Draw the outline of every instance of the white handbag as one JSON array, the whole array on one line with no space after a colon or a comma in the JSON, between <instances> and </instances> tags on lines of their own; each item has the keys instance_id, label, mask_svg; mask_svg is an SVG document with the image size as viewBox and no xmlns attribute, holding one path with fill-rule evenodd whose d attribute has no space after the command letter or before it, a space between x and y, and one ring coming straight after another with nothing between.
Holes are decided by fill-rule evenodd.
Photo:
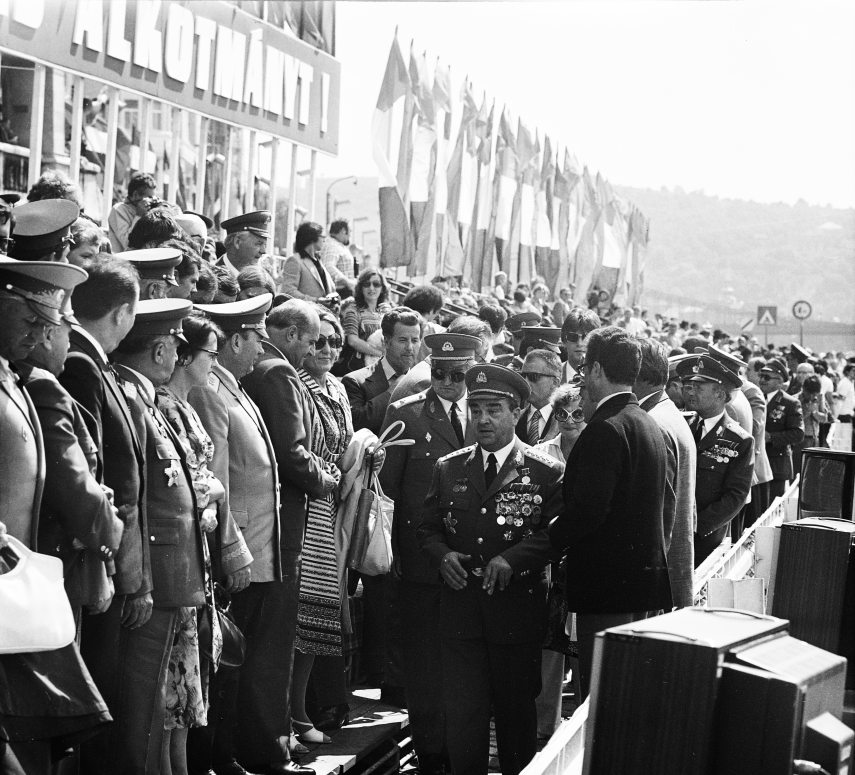
<instances>
[{"instance_id":1,"label":"white handbag","mask_svg":"<svg viewBox=\"0 0 855 775\"><path fill-rule=\"evenodd\" d=\"M0 654L24 653L55 650L67 646L74 640L76 628L72 611L63 583L63 564L59 558L33 552L12 536L7 536L10 549L18 559L17 563L9 572L0 574Z\"/></svg>"}]
</instances>

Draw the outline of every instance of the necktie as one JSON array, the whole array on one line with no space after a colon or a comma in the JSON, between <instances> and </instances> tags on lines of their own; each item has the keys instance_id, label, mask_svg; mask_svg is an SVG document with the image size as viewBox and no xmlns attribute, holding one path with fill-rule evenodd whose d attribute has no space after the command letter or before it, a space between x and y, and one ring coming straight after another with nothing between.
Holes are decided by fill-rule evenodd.
<instances>
[{"instance_id":1,"label":"necktie","mask_svg":"<svg viewBox=\"0 0 855 775\"><path fill-rule=\"evenodd\" d=\"M330 292L328 287L326 275L325 271L323 266L318 258L312 256L311 259L315 266L318 273L320 282L323 287L325 294L327 294Z\"/></svg>"},{"instance_id":2,"label":"necktie","mask_svg":"<svg viewBox=\"0 0 855 775\"><path fill-rule=\"evenodd\" d=\"M458 414L458 408L456 402L453 402L450 407L449 413L450 417L450 421L461 447L464 445L464 435L461 423Z\"/></svg>"},{"instance_id":3,"label":"necktie","mask_svg":"<svg viewBox=\"0 0 855 775\"><path fill-rule=\"evenodd\" d=\"M702 418L698 418L697 424L696 424L694 432L694 436L696 441L696 444L700 444L703 436L704 430L704 421Z\"/></svg>"},{"instance_id":4,"label":"necktie","mask_svg":"<svg viewBox=\"0 0 855 775\"><path fill-rule=\"evenodd\" d=\"M540 440L540 427L539 429L540 412L532 406L530 413L528 424L528 443L531 445L536 445Z\"/></svg>"},{"instance_id":5,"label":"necktie","mask_svg":"<svg viewBox=\"0 0 855 775\"><path fill-rule=\"evenodd\" d=\"M497 460L494 454L490 453L487 459L487 466L485 470L485 484L488 489L495 479L498 473Z\"/></svg>"}]
</instances>

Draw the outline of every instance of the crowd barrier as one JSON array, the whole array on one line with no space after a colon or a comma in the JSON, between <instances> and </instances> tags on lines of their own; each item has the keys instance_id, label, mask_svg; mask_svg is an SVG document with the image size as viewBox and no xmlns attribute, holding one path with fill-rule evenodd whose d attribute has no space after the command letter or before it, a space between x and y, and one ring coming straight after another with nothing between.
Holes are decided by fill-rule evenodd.
<instances>
[{"instance_id":1,"label":"crowd barrier","mask_svg":"<svg viewBox=\"0 0 855 775\"><path fill-rule=\"evenodd\" d=\"M696 606L706 605L709 581L716 578L736 580L753 577L757 571L756 532L758 528L771 527L797 519L799 481L798 476L781 497L776 498L764 514L751 528L747 529L736 543L730 546L723 544L719 551L713 553L695 570L694 601ZM523 771L521 775L581 775L583 768L585 729L590 703L586 700L571 717L562 723L544 747Z\"/></svg>"}]
</instances>

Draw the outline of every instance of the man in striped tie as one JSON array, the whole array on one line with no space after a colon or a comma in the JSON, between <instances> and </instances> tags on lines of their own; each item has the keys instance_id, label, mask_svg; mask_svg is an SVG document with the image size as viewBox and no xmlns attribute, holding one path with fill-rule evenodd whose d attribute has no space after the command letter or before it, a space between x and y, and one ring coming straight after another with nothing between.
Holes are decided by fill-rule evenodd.
<instances>
[{"instance_id":1,"label":"man in striped tie","mask_svg":"<svg viewBox=\"0 0 855 775\"><path fill-rule=\"evenodd\" d=\"M516 427L516 435L524 442L533 446L545 440L553 438L558 432L557 420L552 416L552 408L549 398L561 382L561 362L556 354L546 349L534 349L527 352L520 375L527 380L531 391L529 407L523 413Z\"/></svg>"}]
</instances>

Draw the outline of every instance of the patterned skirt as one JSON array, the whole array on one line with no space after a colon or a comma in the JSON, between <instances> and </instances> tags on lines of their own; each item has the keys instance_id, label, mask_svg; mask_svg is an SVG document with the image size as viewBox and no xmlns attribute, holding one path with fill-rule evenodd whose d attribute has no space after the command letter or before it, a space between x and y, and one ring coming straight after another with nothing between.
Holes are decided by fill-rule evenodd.
<instances>
[{"instance_id":1,"label":"patterned skirt","mask_svg":"<svg viewBox=\"0 0 855 775\"><path fill-rule=\"evenodd\" d=\"M340 587L336 563L334 529L335 505L331 496L323 499L314 499L309 501L307 526L302 558L295 648L306 654L338 656L342 654L342 641Z\"/></svg>"}]
</instances>

